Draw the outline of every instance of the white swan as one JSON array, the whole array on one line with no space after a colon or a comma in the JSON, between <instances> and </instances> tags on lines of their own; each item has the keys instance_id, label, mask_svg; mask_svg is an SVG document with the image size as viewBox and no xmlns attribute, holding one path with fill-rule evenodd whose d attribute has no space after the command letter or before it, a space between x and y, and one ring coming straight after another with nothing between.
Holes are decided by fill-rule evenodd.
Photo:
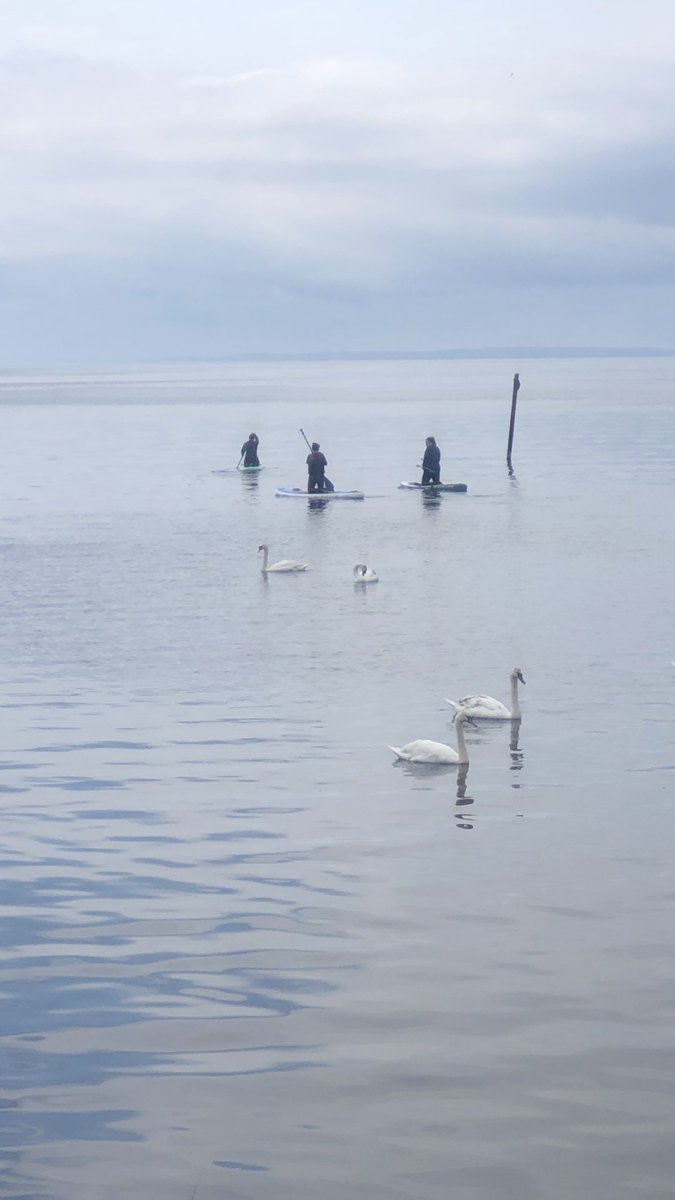
<instances>
[{"instance_id":1,"label":"white swan","mask_svg":"<svg viewBox=\"0 0 675 1200\"><path fill-rule=\"evenodd\" d=\"M263 564L261 570L263 574L274 573L288 573L306 571L308 564L293 560L281 560L275 564L268 565L269 546L266 544L261 544L258 549L259 552L263 550Z\"/></svg>"},{"instance_id":2,"label":"white swan","mask_svg":"<svg viewBox=\"0 0 675 1200\"><path fill-rule=\"evenodd\" d=\"M526 684L520 668L514 667L510 674L511 696L511 709L507 708L504 704L490 696L484 695L475 695L464 697L458 701L446 700L457 713L462 709L466 709L469 716L476 719L505 720L517 720L521 718L518 694L518 682Z\"/></svg>"},{"instance_id":3,"label":"white swan","mask_svg":"<svg viewBox=\"0 0 675 1200\"><path fill-rule=\"evenodd\" d=\"M353 577L355 583L370 583L378 581L378 576L376 572L365 564L356 564L353 569Z\"/></svg>"},{"instance_id":4,"label":"white swan","mask_svg":"<svg viewBox=\"0 0 675 1200\"><path fill-rule=\"evenodd\" d=\"M457 729L457 750L446 744L424 739L411 742L400 748L389 746L397 759L417 764L440 765L452 765L465 764L469 763L468 752L464 735L464 721L470 717L468 713L461 709L457 713L455 718Z\"/></svg>"}]
</instances>

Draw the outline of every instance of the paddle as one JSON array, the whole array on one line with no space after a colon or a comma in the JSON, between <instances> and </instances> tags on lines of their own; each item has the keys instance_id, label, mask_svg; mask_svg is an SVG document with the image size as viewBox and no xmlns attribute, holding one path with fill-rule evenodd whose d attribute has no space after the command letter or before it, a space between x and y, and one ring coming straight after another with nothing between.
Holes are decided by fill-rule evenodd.
<instances>
[{"instance_id":1,"label":"paddle","mask_svg":"<svg viewBox=\"0 0 675 1200\"><path fill-rule=\"evenodd\" d=\"M237 470L240 467L244 457L244 455L242 454L236 468Z\"/></svg>"},{"instance_id":2,"label":"paddle","mask_svg":"<svg viewBox=\"0 0 675 1200\"><path fill-rule=\"evenodd\" d=\"M325 490L329 492L334 492L335 490L333 483L324 475L324 480ZM300 431L311 453L312 447L304 431L304 429L300 428Z\"/></svg>"}]
</instances>

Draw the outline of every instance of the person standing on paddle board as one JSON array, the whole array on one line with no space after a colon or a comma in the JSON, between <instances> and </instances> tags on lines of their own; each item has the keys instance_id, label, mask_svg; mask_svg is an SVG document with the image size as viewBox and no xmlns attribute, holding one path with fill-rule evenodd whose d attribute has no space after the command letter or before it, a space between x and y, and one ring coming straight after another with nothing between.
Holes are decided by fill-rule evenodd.
<instances>
[{"instance_id":1,"label":"person standing on paddle board","mask_svg":"<svg viewBox=\"0 0 675 1200\"><path fill-rule=\"evenodd\" d=\"M439 448L436 444L434 437L430 436L426 438L425 446L426 446L422 464L423 473L421 482L423 486L431 484L440 484L440 463L441 453Z\"/></svg>"},{"instance_id":2,"label":"person standing on paddle board","mask_svg":"<svg viewBox=\"0 0 675 1200\"><path fill-rule=\"evenodd\" d=\"M317 492L323 492L326 490L325 481L325 467L328 466L326 457L320 451L320 447L319 443L313 442L311 445L311 450L306 460L308 471L308 484L307 489L308 493Z\"/></svg>"},{"instance_id":3,"label":"person standing on paddle board","mask_svg":"<svg viewBox=\"0 0 675 1200\"><path fill-rule=\"evenodd\" d=\"M248 440L242 445L241 454L244 460L243 467L256 467L260 466L258 455L258 451L259 439L256 433L251 433Z\"/></svg>"}]
</instances>

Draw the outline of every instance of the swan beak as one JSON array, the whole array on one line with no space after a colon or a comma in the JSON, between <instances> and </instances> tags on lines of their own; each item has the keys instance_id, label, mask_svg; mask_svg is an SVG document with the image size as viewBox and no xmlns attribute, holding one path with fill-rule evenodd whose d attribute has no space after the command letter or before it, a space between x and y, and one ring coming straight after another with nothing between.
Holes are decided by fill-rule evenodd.
<instances>
[{"instance_id":1,"label":"swan beak","mask_svg":"<svg viewBox=\"0 0 675 1200\"><path fill-rule=\"evenodd\" d=\"M517 677L522 684L525 684L526 682L521 671L518 671L517 676Z\"/></svg>"}]
</instances>

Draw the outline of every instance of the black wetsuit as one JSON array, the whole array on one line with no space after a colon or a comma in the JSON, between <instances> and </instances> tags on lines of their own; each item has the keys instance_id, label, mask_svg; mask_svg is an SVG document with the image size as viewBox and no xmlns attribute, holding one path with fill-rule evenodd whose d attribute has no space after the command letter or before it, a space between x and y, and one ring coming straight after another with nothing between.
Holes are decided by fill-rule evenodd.
<instances>
[{"instance_id":1,"label":"black wetsuit","mask_svg":"<svg viewBox=\"0 0 675 1200\"><path fill-rule=\"evenodd\" d=\"M325 491L325 467L328 465L325 456L319 451L312 451L307 457L306 461L308 469L308 492L321 492Z\"/></svg>"},{"instance_id":2,"label":"black wetsuit","mask_svg":"<svg viewBox=\"0 0 675 1200\"><path fill-rule=\"evenodd\" d=\"M244 456L244 461L243 465L247 467L260 465L257 452L259 442L257 438L247 440L242 447L240 455Z\"/></svg>"},{"instance_id":3,"label":"black wetsuit","mask_svg":"<svg viewBox=\"0 0 675 1200\"><path fill-rule=\"evenodd\" d=\"M423 471L422 480L422 485L433 484L440 484L440 463L441 453L439 448L436 444L426 447L422 464Z\"/></svg>"}]
</instances>

